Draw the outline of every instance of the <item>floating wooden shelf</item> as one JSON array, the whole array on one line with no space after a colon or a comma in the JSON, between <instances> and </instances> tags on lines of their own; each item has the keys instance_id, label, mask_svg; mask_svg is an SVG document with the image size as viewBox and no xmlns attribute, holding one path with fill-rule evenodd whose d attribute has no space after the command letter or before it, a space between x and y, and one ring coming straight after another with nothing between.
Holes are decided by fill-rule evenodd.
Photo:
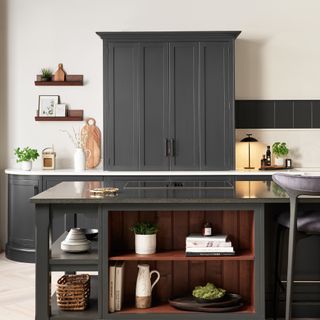
<instances>
[{"instance_id":1,"label":"floating wooden shelf","mask_svg":"<svg viewBox=\"0 0 320 320\"><path fill-rule=\"evenodd\" d=\"M45 117L35 116L35 121L83 121L83 110L68 110L67 112L67 116L65 117Z\"/></svg>"},{"instance_id":2,"label":"floating wooden shelf","mask_svg":"<svg viewBox=\"0 0 320 320\"><path fill-rule=\"evenodd\" d=\"M37 75L37 80L35 81L35 85L38 86L83 86L83 75L66 75L66 80L64 81L53 81L55 80L47 81L42 81L41 79L41 75Z\"/></svg>"},{"instance_id":3,"label":"floating wooden shelf","mask_svg":"<svg viewBox=\"0 0 320 320\"><path fill-rule=\"evenodd\" d=\"M173 251L168 251L160 252L153 254L143 255L132 253L125 254L112 256L108 259L111 261L118 261L116 260L125 261L140 261L138 260L147 261L198 261L196 260L202 261L206 260L207 261L250 261L254 260L254 256L250 250L239 250L235 256L204 256L196 257L194 256L190 257L186 257L184 250L175 250Z\"/></svg>"}]
</instances>

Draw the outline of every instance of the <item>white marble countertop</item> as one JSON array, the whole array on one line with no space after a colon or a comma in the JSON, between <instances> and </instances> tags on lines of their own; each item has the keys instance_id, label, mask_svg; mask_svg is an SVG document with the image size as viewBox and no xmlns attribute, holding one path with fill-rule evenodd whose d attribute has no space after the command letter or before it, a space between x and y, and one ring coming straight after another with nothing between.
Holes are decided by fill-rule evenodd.
<instances>
[{"instance_id":1,"label":"white marble countertop","mask_svg":"<svg viewBox=\"0 0 320 320\"><path fill-rule=\"evenodd\" d=\"M242 176L240 175L259 176L271 175L277 172L283 172L296 174L299 173L316 173L320 174L320 168L294 168L296 169L280 170L264 170L266 171L258 170L245 170L213 171L106 171L99 169L93 169L81 171L76 171L72 169L62 169L50 170L34 169L30 171L25 171L18 169L6 169L4 173L14 175L19 175L60 176L202 176L223 175L221 176L230 175L235 175Z\"/></svg>"}]
</instances>

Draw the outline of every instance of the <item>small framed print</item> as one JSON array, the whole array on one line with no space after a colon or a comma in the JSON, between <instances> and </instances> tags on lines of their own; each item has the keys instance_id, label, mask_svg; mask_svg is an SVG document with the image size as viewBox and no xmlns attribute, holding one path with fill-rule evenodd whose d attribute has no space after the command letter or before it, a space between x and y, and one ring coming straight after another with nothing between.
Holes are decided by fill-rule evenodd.
<instances>
[{"instance_id":1,"label":"small framed print","mask_svg":"<svg viewBox=\"0 0 320 320\"><path fill-rule=\"evenodd\" d=\"M39 115L41 117L55 117L55 107L59 102L59 96L57 95L39 95L39 101L38 105Z\"/></svg>"},{"instance_id":2,"label":"small framed print","mask_svg":"<svg viewBox=\"0 0 320 320\"><path fill-rule=\"evenodd\" d=\"M56 104L55 107L55 116L58 117L65 117L66 115L66 104Z\"/></svg>"}]
</instances>

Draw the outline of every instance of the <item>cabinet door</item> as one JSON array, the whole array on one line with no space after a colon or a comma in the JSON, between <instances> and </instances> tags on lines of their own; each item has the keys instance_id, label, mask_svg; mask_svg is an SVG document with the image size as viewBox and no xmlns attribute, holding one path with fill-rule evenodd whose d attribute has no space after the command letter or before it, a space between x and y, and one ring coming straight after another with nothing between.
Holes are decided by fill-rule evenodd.
<instances>
[{"instance_id":1,"label":"cabinet door","mask_svg":"<svg viewBox=\"0 0 320 320\"><path fill-rule=\"evenodd\" d=\"M29 262L34 262L35 246L35 205L30 202L30 198L39 193L42 189L41 182L41 177L35 176L10 176L8 183L8 241L6 247L6 254L8 258L16 261Z\"/></svg>"},{"instance_id":2,"label":"cabinet door","mask_svg":"<svg viewBox=\"0 0 320 320\"><path fill-rule=\"evenodd\" d=\"M140 169L145 170L169 170L169 158L166 154L166 140L169 134L168 130L169 126L168 105L168 43L142 43L140 53L140 86L139 95L140 141Z\"/></svg>"},{"instance_id":3,"label":"cabinet door","mask_svg":"<svg viewBox=\"0 0 320 320\"><path fill-rule=\"evenodd\" d=\"M234 108L233 85L234 81L233 62L233 48L230 42L202 42L200 45L200 84L201 88L200 97L200 115L201 170L224 170L233 169L234 163Z\"/></svg>"},{"instance_id":4,"label":"cabinet door","mask_svg":"<svg viewBox=\"0 0 320 320\"><path fill-rule=\"evenodd\" d=\"M138 113L138 90L137 86L138 80L138 61L139 43L104 43L104 61L106 61L104 74L106 78L104 80L105 85L104 98L105 105L104 122L105 141L104 148L105 165L106 169L120 170L131 170L138 169L139 164Z\"/></svg>"},{"instance_id":5,"label":"cabinet door","mask_svg":"<svg viewBox=\"0 0 320 320\"><path fill-rule=\"evenodd\" d=\"M198 70L199 52L197 43L189 42L181 42L177 43L170 43L169 57L170 61L169 65L169 94L170 100L169 104L170 116L170 136L173 140L172 150L171 165L171 170L195 170L199 169L199 144L198 115Z\"/></svg>"}]
</instances>

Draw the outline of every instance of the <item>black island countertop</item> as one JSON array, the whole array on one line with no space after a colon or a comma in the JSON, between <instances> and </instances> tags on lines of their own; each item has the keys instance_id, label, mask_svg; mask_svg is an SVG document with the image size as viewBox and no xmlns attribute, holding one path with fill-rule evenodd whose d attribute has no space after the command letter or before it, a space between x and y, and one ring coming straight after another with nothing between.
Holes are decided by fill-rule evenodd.
<instances>
[{"instance_id":1,"label":"black island countertop","mask_svg":"<svg viewBox=\"0 0 320 320\"><path fill-rule=\"evenodd\" d=\"M131 203L227 203L288 203L289 199L287 194L283 189L273 182L264 180L256 181L222 181L206 180L204 179L200 181L185 181L181 182L163 181L130 181L124 184L116 195L100 197L93 196L90 190L97 188L108 186L106 183L97 181L73 182L63 182L31 198L32 203L49 203L54 204L61 203L108 203L112 204ZM303 197L302 202L319 202L319 198Z\"/></svg>"}]
</instances>

